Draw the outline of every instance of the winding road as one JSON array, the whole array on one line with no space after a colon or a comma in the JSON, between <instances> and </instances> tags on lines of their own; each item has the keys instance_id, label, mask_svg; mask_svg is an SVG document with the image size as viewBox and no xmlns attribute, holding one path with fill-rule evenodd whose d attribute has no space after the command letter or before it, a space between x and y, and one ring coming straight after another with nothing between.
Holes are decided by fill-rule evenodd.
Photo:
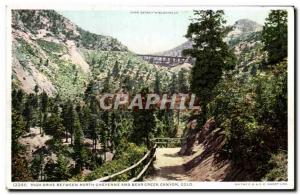
<instances>
[{"instance_id":1,"label":"winding road","mask_svg":"<svg viewBox=\"0 0 300 195\"><path fill-rule=\"evenodd\" d=\"M144 181L185 181L189 180L184 168L184 162L185 162L184 158L178 155L179 150L181 149L179 147L177 148L157 148L156 153L156 159L154 162L154 169L155 171L153 175L151 175L144 179Z\"/></svg>"}]
</instances>

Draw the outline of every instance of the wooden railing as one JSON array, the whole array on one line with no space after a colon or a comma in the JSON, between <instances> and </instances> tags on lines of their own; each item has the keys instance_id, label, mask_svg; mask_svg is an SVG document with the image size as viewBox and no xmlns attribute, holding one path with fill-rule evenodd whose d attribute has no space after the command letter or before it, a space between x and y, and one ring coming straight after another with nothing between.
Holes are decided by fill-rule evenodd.
<instances>
[{"instance_id":1,"label":"wooden railing","mask_svg":"<svg viewBox=\"0 0 300 195\"><path fill-rule=\"evenodd\" d=\"M140 180L144 176L146 172L152 164L155 159L156 153L156 148L159 146L157 145L166 147L170 145L171 144L180 144L182 139L183 138L153 138L155 139L151 139L151 141L154 145L139 161L127 168L111 175L100 178L96 180L93 181L96 182L103 182L112 181L114 178L130 171L133 172L130 174L134 173L136 168L141 165L144 165L142 170L139 172L137 176L133 176L128 182L132 182Z\"/></svg>"},{"instance_id":2,"label":"wooden railing","mask_svg":"<svg viewBox=\"0 0 300 195\"><path fill-rule=\"evenodd\" d=\"M137 176L130 179L129 182L132 182L140 180L147 170L152 163L155 159L155 154L157 146L156 143L138 162L123 170L108 176L103 177L93 181L96 182L101 182L110 181L114 178L125 173L130 171L134 171L138 166L144 163L145 165L142 170Z\"/></svg>"},{"instance_id":3,"label":"wooden railing","mask_svg":"<svg viewBox=\"0 0 300 195\"><path fill-rule=\"evenodd\" d=\"M150 140L158 146L166 147L175 146L180 146L181 144L181 140L182 142L183 138L154 138Z\"/></svg>"}]
</instances>

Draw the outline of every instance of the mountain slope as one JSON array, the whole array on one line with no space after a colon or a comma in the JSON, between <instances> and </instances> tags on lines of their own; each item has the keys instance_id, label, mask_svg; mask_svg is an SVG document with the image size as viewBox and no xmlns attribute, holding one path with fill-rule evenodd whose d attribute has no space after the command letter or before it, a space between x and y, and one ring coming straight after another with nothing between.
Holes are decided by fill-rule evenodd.
<instances>
[{"instance_id":1,"label":"mountain slope","mask_svg":"<svg viewBox=\"0 0 300 195\"><path fill-rule=\"evenodd\" d=\"M34 93L35 86L38 86L39 93L45 91L48 95L53 96L57 94L64 98L72 98L82 95L91 79L98 77L106 77L108 72L111 71L116 61L120 60L121 68L130 62L139 62L131 65L137 70L141 69L154 69L158 71L165 71L159 68L155 68L135 55L128 51L127 47L121 44L117 39L107 36L94 34L84 30L56 12L52 10L12 10L12 68L13 72L12 79L13 88L21 88L27 93ZM91 60L91 52L95 56L104 54L111 57L107 58L105 57L101 60L105 65L101 66L95 65L93 60ZM144 78L146 83L152 81ZM149 71L154 74L157 71ZM125 56L124 60L121 56ZM101 73L102 75L96 75Z\"/></svg>"},{"instance_id":2,"label":"mountain slope","mask_svg":"<svg viewBox=\"0 0 300 195\"><path fill-rule=\"evenodd\" d=\"M157 55L168 56L172 56L176 57L176 56L180 57L182 56L181 52L185 49L192 48L192 42L188 41L187 41L183 43L178 46L177 46L174 48L166 51L155 53Z\"/></svg>"},{"instance_id":3,"label":"mountain slope","mask_svg":"<svg viewBox=\"0 0 300 195\"><path fill-rule=\"evenodd\" d=\"M243 36L247 36L249 34L253 32L257 32L262 30L262 26L259 24L255 22L248 19L239 19L241 20L237 20L232 27L233 29L232 31L228 33L227 37L229 40L232 39Z\"/></svg>"},{"instance_id":4,"label":"mountain slope","mask_svg":"<svg viewBox=\"0 0 300 195\"><path fill-rule=\"evenodd\" d=\"M227 38L226 36L226 41L233 46L244 39L247 39L248 36L253 33L259 32L262 30L262 26L255 22L248 19L241 19L236 21L232 27L232 31L228 33ZM181 56L182 50L190 48L192 48L192 42L188 40L180 45L172 49L165 51L157 53L155 53L159 55L170 56Z\"/></svg>"},{"instance_id":5,"label":"mountain slope","mask_svg":"<svg viewBox=\"0 0 300 195\"><path fill-rule=\"evenodd\" d=\"M78 95L78 93L82 92L89 78L90 68L79 48L110 50L127 51L127 48L120 43L114 38L93 34L83 30L64 17L51 10L12 10L12 36L13 40L12 47L12 51L13 87L21 87L26 93L33 93L36 85L39 87L39 92L44 91L50 95L59 94L66 97L73 97Z\"/></svg>"}]
</instances>

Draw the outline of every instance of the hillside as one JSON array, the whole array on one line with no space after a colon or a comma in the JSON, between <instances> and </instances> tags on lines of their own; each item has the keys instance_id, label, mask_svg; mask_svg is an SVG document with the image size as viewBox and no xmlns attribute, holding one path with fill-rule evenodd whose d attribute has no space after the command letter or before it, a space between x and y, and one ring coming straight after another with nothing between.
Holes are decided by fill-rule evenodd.
<instances>
[{"instance_id":1,"label":"hillside","mask_svg":"<svg viewBox=\"0 0 300 195\"><path fill-rule=\"evenodd\" d=\"M174 174L164 174L162 166L157 172L157 175L162 174L166 177L175 175L173 179L181 180L179 176L175 174L177 168L184 169L184 174L180 172L180 176L187 178L192 181L250 181L274 179L277 180L286 180L286 155L284 151L286 150L286 126L278 125L272 118L282 117L282 124L287 124L282 113L273 113L272 109L275 103L281 109L285 110L285 103L286 94L284 94L285 89L286 69L287 64L284 58L270 70L267 60L269 55L265 50L263 42L262 30L262 26L253 21L246 19L240 19L232 26L232 30L228 33L225 39L228 45L234 52L236 59L236 65L234 69L225 73L223 78L212 93L217 95L208 105L209 113L209 118L204 124L199 126L199 120L197 115L191 114L185 122L184 139L181 149L177 155L165 154L175 159L184 159L180 166L174 166L174 169L165 165L166 169ZM192 41L187 41L181 45L167 51L158 54L161 55L180 56L183 49L192 48ZM282 147L282 151L276 152L270 148ZM277 145L275 147L272 140L278 140ZM262 154L266 155L267 151L272 155L261 157ZM181 65L171 69L180 69ZM276 162L276 159L281 159L283 162ZM271 115L263 115L265 111ZM274 124L269 124L271 119ZM280 88L279 92L274 88ZM265 118L261 119L262 114Z\"/></svg>"},{"instance_id":2,"label":"hillside","mask_svg":"<svg viewBox=\"0 0 300 195\"><path fill-rule=\"evenodd\" d=\"M66 18L51 10L13 10L12 15L12 111L13 166L12 181L49 181L76 180L84 178L90 180L103 176L110 169L111 173L124 168L140 158L146 150L144 146L136 143L140 142L144 143L145 138L140 138L137 124L143 125L145 121L144 116L138 112L121 112L117 111L105 112L99 107L97 102L103 93L139 93L143 90L166 92L176 83L176 75L164 68L150 64L131 52L117 40L111 37L93 34L82 29ZM156 127L156 121L159 125L154 134L160 135L173 133L173 115L162 113L162 115L148 120L147 129ZM119 167L111 167L110 163L117 163ZM181 78L187 74L183 73ZM165 123L171 125L166 127ZM144 122L135 122L139 120Z\"/></svg>"},{"instance_id":3,"label":"hillside","mask_svg":"<svg viewBox=\"0 0 300 195\"><path fill-rule=\"evenodd\" d=\"M225 39L232 47L236 46L237 43L239 43L244 40L251 34L262 31L262 26L255 22L248 19L239 19L241 20L238 20L231 26L232 30L228 33ZM187 41L176 47L166 51L160 52L155 54L159 55L168 56L182 56L182 51L185 49L192 48L192 43L191 41Z\"/></svg>"},{"instance_id":4,"label":"hillside","mask_svg":"<svg viewBox=\"0 0 300 195\"><path fill-rule=\"evenodd\" d=\"M237 20L232 27L232 31L228 33L227 38L229 39L233 39L239 37L244 37L251 33L256 32L262 31L262 29L263 29L261 25L255 22L248 19L239 19L241 20Z\"/></svg>"},{"instance_id":5,"label":"hillside","mask_svg":"<svg viewBox=\"0 0 300 195\"><path fill-rule=\"evenodd\" d=\"M248 19L241 19L237 21L231 26L232 30L229 32L225 38L225 41L228 43L229 47L233 49L235 54L237 58L236 66L238 67L235 71L251 71L249 70L256 71L253 69L257 69L259 62L263 60L266 56L266 53L262 51L263 45L261 41L261 34L262 26L255 22ZM192 42L188 40L182 44L172 49L163 52L155 53L155 55L170 56L177 56L181 57L183 49L188 49L192 48ZM170 67L170 71L176 73L183 69L190 70L193 64L185 63L184 64L178 65L171 68Z\"/></svg>"},{"instance_id":6,"label":"hillside","mask_svg":"<svg viewBox=\"0 0 300 195\"><path fill-rule=\"evenodd\" d=\"M187 41L183 43L178 46L176 46L176 47L166 51L155 53L155 55L169 56L173 56L177 57L175 56L181 57L182 55L182 51L185 49L192 48L192 42L188 41Z\"/></svg>"},{"instance_id":7,"label":"hillside","mask_svg":"<svg viewBox=\"0 0 300 195\"><path fill-rule=\"evenodd\" d=\"M123 45L117 40L111 37L94 34L84 30L66 18L54 11L44 10L16 10L12 12L12 35L13 37L12 50L13 87L21 88L27 93L34 93L35 86L38 86L38 93L45 91L48 95L53 96L57 94L64 98L66 97L71 98L82 95L90 80L95 77L99 78L103 78L107 76L107 71L111 71L116 62L120 65L120 70L124 66L129 64L132 72L136 72L138 70L152 73L156 71L148 71L150 70L156 70L153 66L141 60L136 56L128 51L127 47ZM92 53L97 55L105 61L103 67L95 67L95 61L91 60ZM147 75L143 75L146 82L152 80L145 79ZM103 57L104 54L110 57Z\"/></svg>"},{"instance_id":8,"label":"hillside","mask_svg":"<svg viewBox=\"0 0 300 195\"><path fill-rule=\"evenodd\" d=\"M196 115L191 115L187 123L185 131L185 139L179 154L188 159L184 165L186 173L194 181L257 181L261 180L266 181L272 180L279 181L287 181L287 117L286 105L287 99L287 65L286 56L278 59L274 65L268 61L269 53L274 51L265 49L266 41L262 34L262 27L251 21L243 19L236 22L233 29L229 34L226 40L230 48L233 49L237 61L234 69L229 71L225 71L221 80L212 91L213 98L207 105L207 119L202 124ZM277 36L278 41L284 36ZM274 111L278 109L282 111Z\"/></svg>"}]
</instances>

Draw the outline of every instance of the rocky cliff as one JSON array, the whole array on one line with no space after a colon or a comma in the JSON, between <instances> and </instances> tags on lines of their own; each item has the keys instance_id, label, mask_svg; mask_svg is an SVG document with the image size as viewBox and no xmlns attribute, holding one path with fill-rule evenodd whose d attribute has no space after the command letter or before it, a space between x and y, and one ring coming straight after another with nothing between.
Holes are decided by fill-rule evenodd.
<instances>
[{"instance_id":1,"label":"rocky cliff","mask_svg":"<svg viewBox=\"0 0 300 195\"><path fill-rule=\"evenodd\" d=\"M127 51L127 48L114 38L91 33L82 29L66 18L51 10L12 10L12 53L13 87L19 87L28 93L34 93L35 86L38 86L38 92L44 91L50 95L58 94L69 97L73 97L82 92L89 79L90 71L90 67L82 52L83 49L90 50L113 51Z\"/></svg>"},{"instance_id":2,"label":"rocky cliff","mask_svg":"<svg viewBox=\"0 0 300 195\"><path fill-rule=\"evenodd\" d=\"M165 68L153 66L131 52L115 38L91 33L81 28L68 19L53 10L12 10L12 82L13 88L21 88L27 93L36 93L35 89L40 93L44 91L51 96L58 95L63 98L73 98L82 96L91 80L94 84L93 88L99 92L108 81L110 84L110 91L114 92L125 86L129 88L133 89L132 85L138 83L142 86L141 80L151 85L155 78L156 72L163 76L165 81L162 87L168 87L168 83L172 74ZM139 87L135 87L134 90L139 90ZM114 82L109 80L114 78Z\"/></svg>"}]
</instances>

